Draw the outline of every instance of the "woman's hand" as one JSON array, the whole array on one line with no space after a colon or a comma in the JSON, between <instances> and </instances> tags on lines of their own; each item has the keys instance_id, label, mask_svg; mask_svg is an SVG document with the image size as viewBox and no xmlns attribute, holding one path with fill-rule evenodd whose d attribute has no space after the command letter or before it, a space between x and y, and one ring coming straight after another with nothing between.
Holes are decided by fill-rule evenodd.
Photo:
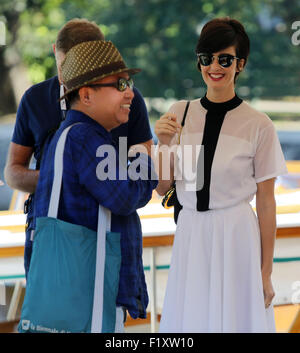
<instances>
[{"instance_id":1,"label":"woman's hand","mask_svg":"<svg viewBox=\"0 0 300 353\"><path fill-rule=\"evenodd\" d=\"M157 136L160 143L160 144L165 145L169 145L172 139L176 133L180 131L181 127L181 126L177 121L176 115L171 113L165 113L160 119L156 121L155 126L155 133Z\"/></svg>"},{"instance_id":2,"label":"woman's hand","mask_svg":"<svg viewBox=\"0 0 300 353\"><path fill-rule=\"evenodd\" d=\"M265 308L267 308L270 306L275 294L272 283L270 275L266 275L262 274L263 288L264 298Z\"/></svg>"}]
</instances>

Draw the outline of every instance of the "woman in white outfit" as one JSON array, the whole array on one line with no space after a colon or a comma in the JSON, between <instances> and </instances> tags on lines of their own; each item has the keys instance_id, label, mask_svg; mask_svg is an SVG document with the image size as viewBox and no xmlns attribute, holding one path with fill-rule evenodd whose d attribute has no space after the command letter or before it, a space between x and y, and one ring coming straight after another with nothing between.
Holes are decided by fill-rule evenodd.
<instances>
[{"instance_id":1,"label":"woman in white outfit","mask_svg":"<svg viewBox=\"0 0 300 353\"><path fill-rule=\"evenodd\" d=\"M249 53L249 40L242 24L233 19L223 18L210 21L203 28L197 45L198 67L207 86L207 94L202 98L191 101L186 116L184 126L181 131L181 123L187 101L178 101L156 123L155 129L160 145L167 145L160 156L160 165L165 167L164 154L172 155L166 169L171 172L169 179L164 178L165 170L161 170L157 191L161 195L165 194L175 179L177 196L182 208L179 214L160 327L160 332L275 332L275 327L272 301L274 294L271 278L276 227L276 207L274 195L274 183L276 176L287 172L285 162L274 126L268 116L255 110L235 94L235 80L245 66ZM249 202L256 196L256 216ZM197 173L196 179L190 179L196 169ZM175 144L178 152L173 153Z\"/></svg>"}]
</instances>

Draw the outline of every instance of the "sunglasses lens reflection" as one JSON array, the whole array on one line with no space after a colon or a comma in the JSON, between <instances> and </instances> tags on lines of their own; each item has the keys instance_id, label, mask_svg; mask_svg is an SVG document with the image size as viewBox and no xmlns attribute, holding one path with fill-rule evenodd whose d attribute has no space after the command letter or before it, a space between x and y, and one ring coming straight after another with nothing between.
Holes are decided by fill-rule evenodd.
<instances>
[{"instance_id":1,"label":"sunglasses lens reflection","mask_svg":"<svg viewBox=\"0 0 300 353\"><path fill-rule=\"evenodd\" d=\"M206 66L210 65L212 61L212 56L208 55L200 55L200 61L201 65Z\"/></svg>"},{"instance_id":2,"label":"sunglasses lens reflection","mask_svg":"<svg viewBox=\"0 0 300 353\"><path fill-rule=\"evenodd\" d=\"M127 87L127 81L124 79L120 78L118 82L118 87L119 91L125 91Z\"/></svg>"},{"instance_id":3,"label":"sunglasses lens reflection","mask_svg":"<svg viewBox=\"0 0 300 353\"><path fill-rule=\"evenodd\" d=\"M234 58L232 55L228 54L223 54L218 57L218 62L221 66L226 68L231 66L232 63ZM204 66L208 66L212 64L213 60L213 55L205 54L200 54L199 57L200 64Z\"/></svg>"},{"instance_id":4,"label":"sunglasses lens reflection","mask_svg":"<svg viewBox=\"0 0 300 353\"><path fill-rule=\"evenodd\" d=\"M133 87L133 80L131 79L127 80L124 78L120 78L118 81L118 90L122 92L126 90L128 86L131 90Z\"/></svg>"},{"instance_id":5,"label":"sunglasses lens reflection","mask_svg":"<svg viewBox=\"0 0 300 353\"><path fill-rule=\"evenodd\" d=\"M219 64L224 67L228 67L232 64L233 58L231 55L220 55L218 59L219 59Z\"/></svg>"}]
</instances>

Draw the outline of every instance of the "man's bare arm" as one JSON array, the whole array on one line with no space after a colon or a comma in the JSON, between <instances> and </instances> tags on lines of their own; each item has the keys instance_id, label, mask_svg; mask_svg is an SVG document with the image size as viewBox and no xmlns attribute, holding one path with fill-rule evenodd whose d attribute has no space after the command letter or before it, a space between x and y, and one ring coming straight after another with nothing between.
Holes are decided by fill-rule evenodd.
<instances>
[{"instance_id":1,"label":"man's bare arm","mask_svg":"<svg viewBox=\"0 0 300 353\"><path fill-rule=\"evenodd\" d=\"M7 183L11 188L30 193L34 193L37 185L39 175L39 171L35 170L29 169L29 165L33 152L33 148L16 144L11 142L9 149L7 161L6 166L4 172L5 179Z\"/></svg>"}]
</instances>

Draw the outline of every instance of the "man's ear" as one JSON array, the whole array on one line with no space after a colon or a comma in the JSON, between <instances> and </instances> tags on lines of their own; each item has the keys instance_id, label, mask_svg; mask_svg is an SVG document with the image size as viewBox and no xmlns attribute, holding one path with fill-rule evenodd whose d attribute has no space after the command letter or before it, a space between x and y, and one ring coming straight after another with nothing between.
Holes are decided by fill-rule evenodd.
<instances>
[{"instance_id":1,"label":"man's ear","mask_svg":"<svg viewBox=\"0 0 300 353\"><path fill-rule=\"evenodd\" d=\"M52 48L55 56L56 53L56 48L55 44L52 44Z\"/></svg>"},{"instance_id":2,"label":"man's ear","mask_svg":"<svg viewBox=\"0 0 300 353\"><path fill-rule=\"evenodd\" d=\"M79 89L79 94L80 100L83 104L88 105L90 105L90 88L88 87L83 87Z\"/></svg>"}]
</instances>

